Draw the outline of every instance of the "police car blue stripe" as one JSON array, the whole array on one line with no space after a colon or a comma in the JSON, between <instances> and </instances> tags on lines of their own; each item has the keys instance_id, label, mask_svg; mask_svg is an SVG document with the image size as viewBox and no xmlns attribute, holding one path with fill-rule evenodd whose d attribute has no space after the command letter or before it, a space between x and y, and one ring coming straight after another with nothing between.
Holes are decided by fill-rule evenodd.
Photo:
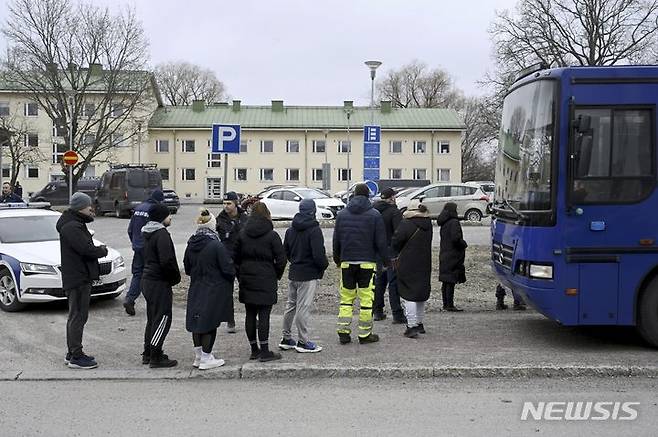
<instances>
[{"instance_id":1,"label":"police car blue stripe","mask_svg":"<svg viewBox=\"0 0 658 437\"><path fill-rule=\"evenodd\" d=\"M20 276L21 270L20 263L17 259L10 256L6 254L0 253L0 261L10 266L14 274L17 290L20 290Z\"/></svg>"}]
</instances>

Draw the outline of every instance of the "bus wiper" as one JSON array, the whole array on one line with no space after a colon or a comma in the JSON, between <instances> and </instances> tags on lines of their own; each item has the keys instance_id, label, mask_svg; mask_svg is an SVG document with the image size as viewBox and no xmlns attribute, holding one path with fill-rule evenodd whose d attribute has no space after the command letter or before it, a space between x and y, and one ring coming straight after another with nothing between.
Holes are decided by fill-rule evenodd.
<instances>
[{"instance_id":1,"label":"bus wiper","mask_svg":"<svg viewBox=\"0 0 658 437\"><path fill-rule=\"evenodd\" d=\"M494 203L494 207L500 205L507 208L510 211L520 220L526 220L527 218L528 217L513 206L511 204L507 199L503 198L502 201L495 201Z\"/></svg>"}]
</instances>

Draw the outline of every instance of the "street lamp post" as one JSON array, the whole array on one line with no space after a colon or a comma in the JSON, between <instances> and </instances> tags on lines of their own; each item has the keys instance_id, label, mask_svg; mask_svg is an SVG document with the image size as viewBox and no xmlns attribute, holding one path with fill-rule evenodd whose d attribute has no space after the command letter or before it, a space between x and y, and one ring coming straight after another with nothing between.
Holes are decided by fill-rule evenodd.
<instances>
[{"instance_id":1,"label":"street lamp post","mask_svg":"<svg viewBox=\"0 0 658 437\"><path fill-rule=\"evenodd\" d=\"M328 142L327 138L328 138L329 129L323 129L324 139L324 163L322 175L323 183L323 190L330 190L330 179L331 175L329 171L328 158Z\"/></svg>"},{"instance_id":2,"label":"street lamp post","mask_svg":"<svg viewBox=\"0 0 658 437\"><path fill-rule=\"evenodd\" d=\"M138 125L138 130L137 135L138 139L137 143L138 151L138 164L141 165L141 141L142 127L142 123L143 122L139 121L137 127Z\"/></svg>"},{"instance_id":3,"label":"street lamp post","mask_svg":"<svg viewBox=\"0 0 658 437\"><path fill-rule=\"evenodd\" d=\"M352 111L351 109L346 109L347 123L347 141L348 145L347 160L347 172L348 170L347 179L347 190L349 191L350 186L351 182L351 174L350 159L351 151L350 128L350 119Z\"/></svg>"},{"instance_id":4,"label":"street lamp post","mask_svg":"<svg viewBox=\"0 0 658 437\"><path fill-rule=\"evenodd\" d=\"M366 61L365 64L370 70L371 82L371 102L370 106L371 112L371 124L375 125L374 124L374 82L376 73L376 69L383 63L379 61Z\"/></svg>"}]
</instances>

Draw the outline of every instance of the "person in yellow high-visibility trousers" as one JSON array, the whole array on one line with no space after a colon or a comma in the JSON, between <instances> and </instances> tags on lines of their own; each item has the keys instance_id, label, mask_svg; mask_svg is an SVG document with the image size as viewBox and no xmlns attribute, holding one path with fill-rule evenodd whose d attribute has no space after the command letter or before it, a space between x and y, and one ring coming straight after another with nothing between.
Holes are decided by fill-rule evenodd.
<instances>
[{"instance_id":1,"label":"person in yellow high-visibility trousers","mask_svg":"<svg viewBox=\"0 0 658 437\"><path fill-rule=\"evenodd\" d=\"M358 297L360 304L360 310L358 326L359 343L373 343L379 340L378 335L372 333L372 309L374 297L374 278L377 261L389 264L385 226L380 213L373 208L369 198L370 191L366 184L359 184L355 187L354 196L349 202L346 208L338 213L333 236L333 260L341 270L340 287L340 304L337 325L337 331L341 345L351 343L351 328L354 302Z\"/></svg>"}]
</instances>

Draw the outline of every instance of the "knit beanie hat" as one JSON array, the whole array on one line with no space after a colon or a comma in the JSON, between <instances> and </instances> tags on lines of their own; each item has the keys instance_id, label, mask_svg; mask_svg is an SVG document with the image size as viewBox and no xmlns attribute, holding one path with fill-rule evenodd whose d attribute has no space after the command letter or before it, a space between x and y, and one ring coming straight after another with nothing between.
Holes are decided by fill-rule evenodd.
<instances>
[{"instance_id":1,"label":"knit beanie hat","mask_svg":"<svg viewBox=\"0 0 658 437\"><path fill-rule=\"evenodd\" d=\"M160 204L155 204L149 212L149 217L151 221L162 223L170 214L169 208L167 206Z\"/></svg>"},{"instance_id":2,"label":"knit beanie hat","mask_svg":"<svg viewBox=\"0 0 658 437\"><path fill-rule=\"evenodd\" d=\"M159 189L157 189L153 191L150 197L153 200L157 202L163 202L164 200L164 196L163 192Z\"/></svg>"},{"instance_id":3,"label":"knit beanie hat","mask_svg":"<svg viewBox=\"0 0 658 437\"><path fill-rule=\"evenodd\" d=\"M72 195L70 202L70 209L74 211L79 211L83 209L92 205L92 201L90 197L86 194L82 192L77 192Z\"/></svg>"},{"instance_id":4,"label":"knit beanie hat","mask_svg":"<svg viewBox=\"0 0 658 437\"><path fill-rule=\"evenodd\" d=\"M356 196L360 196L358 195L369 197L370 195L370 190L366 184L357 184L355 187L354 194Z\"/></svg>"},{"instance_id":5,"label":"knit beanie hat","mask_svg":"<svg viewBox=\"0 0 658 437\"><path fill-rule=\"evenodd\" d=\"M308 216L314 218L315 218L316 214L316 205L313 199L303 199L300 203L299 208L299 212L301 215Z\"/></svg>"},{"instance_id":6,"label":"knit beanie hat","mask_svg":"<svg viewBox=\"0 0 658 437\"><path fill-rule=\"evenodd\" d=\"M389 199L395 196L395 191L391 188L385 188L381 193L381 199L385 199L383 200Z\"/></svg>"},{"instance_id":7,"label":"knit beanie hat","mask_svg":"<svg viewBox=\"0 0 658 437\"><path fill-rule=\"evenodd\" d=\"M237 194L235 192L231 191L228 192L223 195L223 200L226 201L232 201L237 207L239 199Z\"/></svg>"},{"instance_id":8,"label":"knit beanie hat","mask_svg":"<svg viewBox=\"0 0 658 437\"><path fill-rule=\"evenodd\" d=\"M207 228L213 231L217 230L216 229L216 217L206 208L200 208L199 216L195 219L199 229L200 228Z\"/></svg>"}]
</instances>

